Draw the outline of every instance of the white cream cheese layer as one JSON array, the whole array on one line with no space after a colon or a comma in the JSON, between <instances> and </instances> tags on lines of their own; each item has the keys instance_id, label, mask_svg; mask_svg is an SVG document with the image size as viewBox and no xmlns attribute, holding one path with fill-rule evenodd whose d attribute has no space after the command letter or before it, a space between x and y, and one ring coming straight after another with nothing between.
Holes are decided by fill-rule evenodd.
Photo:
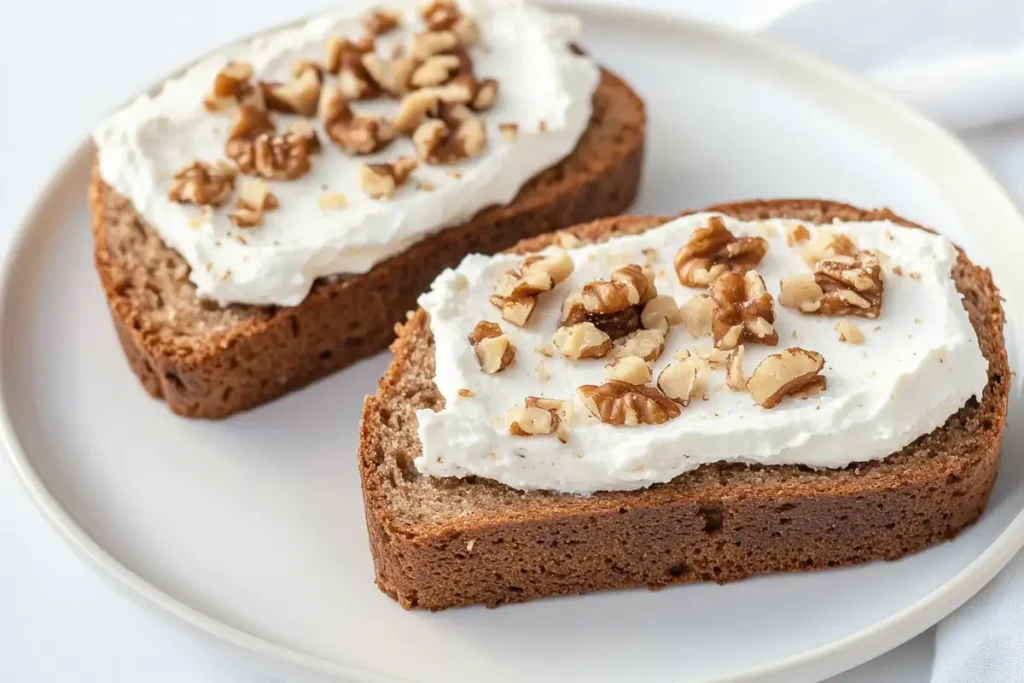
<instances>
[{"instance_id":1,"label":"white cream cheese layer","mask_svg":"<svg viewBox=\"0 0 1024 683\"><path fill-rule=\"evenodd\" d=\"M234 115L207 112L202 105L218 71L229 61L249 61L255 68L255 80L288 80L292 64L299 59L322 59L326 38L335 34L356 38L364 34L360 16L374 4L402 12L403 27L378 38L376 51L387 59L392 44L407 44L413 33L425 30L414 0L356 0L342 12L228 48L200 62L181 77L167 81L156 95L143 95L94 130L101 178L119 193L129 198L139 213L188 262L198 295L227 303L295 305L301 302L317 277L340 273L360 273L434 232L466 220L485 207L510 202L528 179L570 154L590 121L592 94L600 77L596 65L568 49L580 30L575 17L550 13L521 0L459 0L461 9L480 23L481 43L469 50L478 78L495 78L500 85L496 106L482 117L488 132L487 149L480 158L450 166L420 166L392 201L373 201L359 189L358 168L361 164L392 161L402 154L416 156L409 138L401 138L374 155L347 157L318 129L325 150L313 158L312 171L296 181L269 182L281 208L265 214L263 226L242 231L230 224L228 206L207 215L196 206L174 203L166 197L175 171L194 160L213 161L224 157L224 146ZM352 103L356 113L395 114L398 104L393 99ZM317 206L320 195L344 193L348 208L324 211ZM499 123L516 123L519 136L512 142L502 139ZM297 117L277 115L279 131ZM436 188L432 191L416 189L423 182Z\"/></svg>"},{"instance_id":2,"label":"white cream cheese layer","mask_svg":"<svg viewBox=\"0 0 1024 683\"><path fill-rule=\"evenodd\" d=\"M708 213L680 218L643 234L570 250L576 269L570 278L539 298L539 305L524 329L505 322L487 299L500 275L522 261L516 255L468 256L456 270L445 271L419 300L430 316L436 351L436 385L447 403L443 411L417 411L422 453L414 462L422 473L438 476L481 476L521 489L543 489L584 494L602 490L630 490L669 480L704 463L721 462L806 465L817 468L834 468L885 457L941 425L972 396L980 397L987 382L987 364L950 273L957 256L954 246L943 237L885 222L839 223L823 228L807 225L812 234L821 229L851 235L860 249L880 249L885 255L883 314L876 320L805 315L777 304L781 277L810 272L798 247L786 246L786 231L802 223L782 220L746 223L723 217L727 226L736 236L759 235L768 238L770 249L758 269L775 301L778 347L745 344L744 370L748 376L764 357L793 345L823 354L828 390L808 399L788 399L770 411L756 405L748 392L733 392L725 386L725 372L712 372L708 399L691 401L678 417L660 425L627 427L605 424L592 417L574 392L579 385L604 383L606 359L574 361L541 355L535 348L552 340L564 297L627 263L646 263L645 250L655 250L658 293L672 295L681 304L699 291L680 285L672 267L672 258L694 228L706 224ZM508 433L505 414L529 395L572 401L576 420L565 445L553 435L522 437ZM496 375L483 374L466 336L481 319L499 323L516 349L516 363ZM711 337L693 338L681 324L671 327L664 354L653 365L654 378L681 348L711 347ZM861 345L840 342L835 327L840 320L852 321L865 335ZM459 389L471 390L473 397L459 396Z\"/></svg>"}]
</instances>

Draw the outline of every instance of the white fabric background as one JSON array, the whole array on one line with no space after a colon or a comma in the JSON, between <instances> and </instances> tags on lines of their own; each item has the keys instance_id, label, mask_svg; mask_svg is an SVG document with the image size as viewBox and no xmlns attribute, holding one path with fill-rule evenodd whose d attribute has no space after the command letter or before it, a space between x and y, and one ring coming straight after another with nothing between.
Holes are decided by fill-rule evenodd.
<instances>
[{"instance_id":1,"label":"white fabric background","mask_svg":"<svg viewBox=\"0 0 1024 683\"><path fill-rule=\"evenodd\" d=\"M231 38L333 4L319 0L178 0L172 5L124 0L0 0L0 245L6 244L11 232L64 154L107 112L162 73ZM670 9L744 29L762 31L863 74L957 130L1005 184L1018 203L1024 203L1024 2L1013 0L617 0L625 4ZM260 683L264 678L241 669L130 603L80 564L29 504L5 462L0 467L0 681L16 683L100 681L121 682ZM949 683L1024 681L1024 555L990 587L938 627L934 679L930 675L935 629L876 661L836 678L832 683L891 681Z\"/></svg>"}]
</instances>

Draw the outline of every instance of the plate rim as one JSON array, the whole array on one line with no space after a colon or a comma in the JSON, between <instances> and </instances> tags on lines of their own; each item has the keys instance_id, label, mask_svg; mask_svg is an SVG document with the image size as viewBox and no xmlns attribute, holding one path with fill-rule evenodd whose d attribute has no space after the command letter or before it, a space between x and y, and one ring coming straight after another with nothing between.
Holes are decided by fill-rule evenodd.
<instances>
[{"instance_id":1,"label":"plate rim","mask_svg":"<svg viewBox=\"0 0 1024 683\"><path fill-rule=\"evenodd\" d=\"M384 683L408 681L330 660L278 643L223 622L163 591L126 567L85 531L45 484L16 435L8 404L10 400L3 377L4 364L0 359L0 443L23 490L48 523L83 562L121 594L189 634L235 648L235 653L257 658L266 666L283 664L323 675ZM912 638L944 618L986 585L1024 546L1024 510L1020 511L983 552L941 586L894 614L848 636L810 650L708 681L719 683L786 680L836 675L874 658ZM664 10L633 8L573 0L555 0L549 3L557 9L601 21L629 20L655 23L679 31L697 32L726 46L750 48L789 68L809 72L844 86L859 98L885 110L889 116L901 116L967 164L970 171L1020 228L1024 228L1024 218L991 173L956 137L916 111L858 77L828 63L759 35L738 31ZM28 247L34 227L46 209L46 199L62 190L63 182L94 149L88 137L64 157L15 229L0 267L0 329L7 314L7 298L15 287L10 274ZM306 21L311 15L275 25L228 43L224 46ZM150 91L168 78L189 68L183 65L139 92ZM1017 320L1013 310L1007 310L1008 320Z\"/></svg>"}]
</instances>

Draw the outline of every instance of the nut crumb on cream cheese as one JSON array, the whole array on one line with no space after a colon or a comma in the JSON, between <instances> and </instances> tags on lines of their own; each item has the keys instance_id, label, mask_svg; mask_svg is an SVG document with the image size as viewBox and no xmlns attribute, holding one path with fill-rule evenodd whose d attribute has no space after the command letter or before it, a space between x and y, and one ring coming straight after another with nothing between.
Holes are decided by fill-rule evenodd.
<instances>
[{"instance_id":1,"label":"nut crumb on cream cheese","mask_svg":"<svg viewBox=\"0 0 1024 683\"><path fill-rule=\"evenodd\" d=\"M663 355L649 364L653 379L687 356L699 359L697 391L686 381L687 400L676 417L652 424L638 418L626 426L599 421L577 388L605 383L609 358L568 358L550 345L567 297L630 263L644 264L652 250L669 263L695 229L706 225L711 214L694 214L638 235L571 249L572 275L541 296L525 326L501 326L522 357L498 375L484 375L465 336L480 320L502 322L501 311L487 301L501 275L522 263L521 255L467 256L457 269L445 271L419 300L428 313L435 342L437 387L447 401L444 411L417 411L423 454L414 461L419 471L432 476L482 476L521 489L542 489L582 494L603 490L631 490L670 480L707 462L798 464L828 469L885 457L941 425L972 396L980 396L987 382L987 364L950 273L957 253L947 238L883 221L816 226L781 219L750 223L719 217L737 237L759 236L768 241L768 251L757 267L769 294L778 301L783 278L812 274L800 244L787 245L787 236L804 225L812 242L828 233L851 237L858 249L883 251L885 291L877 324L866 326L862 317L818 315L781 305L774 307L778 345L747 343L729 384L729 361L717 362L709 335L694 336L686 324L669 325ZM767 358L790 347L798 347L824 357L822 391L799 391L766 410L740 384ZM530 396L565 401L575 417L565 444L548 434L525 439L510 433L499 419ZM707 289L682 286L672 268L655 275L658 296L672 296L680 307ZM475 392L474 401L453 401L461 387ZM677 367L667 375L675 392L681 384ZM896 269L919 274L916 279L893 275ZM533 370L544 360L544 380ZM851 344L854 328L866 331ZM844 340L836 330L839 323L848 333Z\"/></svg>"},{"instance_id":2,"label":"nut crumb on cream cheese","mask_svg":"<svg viewBox=\"0 0 1024 683\"><path fill-rule=\"evenodd\" d=\"M273 111L279 133L295 123L309 121L323 147L296 179L267 181L280 207L269 212L231 217L232 206L197 216L195 208L167 198L176 173L196 161L212 164L225 158L225 144L238 110L208 110L204 104L218 75L231 61L251 65L253 81L292 84L296 62L322 59L331 36L365 37L368 14L377 6L388 11L384 25L377 16L376 55L389 61L396 46L410 47L426 29L417 0L356 0L343 10L218 51L164 84L153 94L143 95L107 119L93 132L102 180L130 200L137 211L189 265L198 296L226 303L294 305L302 302L316 278L341 273L359 273L435 232L470 218L484 207L511 202L525 181L569 155L590 122L592 96L599 79L599 68L570 48L580 29L577 18L547 11L524 0L458 0L459 9L479 27L467 51L475 72L490 89L475 95L494 104L478 114L488 141L479 156L445 165L422 163L412 172L410 183L369 196L361 189L359 169L418 155L413 139L405 134L375 153L356 156L342 152L319 119ZM396 117L401 100L382 97L349 102L356 115ZM246 226L246 245L229 238ZM293 95L282 86L274 86L279 97ZM514 139L501 132L517 123ZM538 119L546 122L545 131L534 130ZM214 273L231 271L231 279L218 278Z\"/></svg>"}]
</instances>

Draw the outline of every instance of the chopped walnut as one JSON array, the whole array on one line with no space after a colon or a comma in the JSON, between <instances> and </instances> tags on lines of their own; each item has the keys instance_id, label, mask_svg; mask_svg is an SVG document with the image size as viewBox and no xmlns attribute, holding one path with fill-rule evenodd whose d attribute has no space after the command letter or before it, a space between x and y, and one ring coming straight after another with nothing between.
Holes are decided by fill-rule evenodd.
<instances>
[{"instance_id":1,"label":"chopped walnut","mask_svg":"<svg viewBox=\"0 0 1024 683\"><path fill-rule=\"evenodd\" d=\"M733 348L744 341L756 342L774 346L778 343L778 335L773 326L775 320L774 305L771 295L767 292L762 278L754 269L744 273L728 272L716 279L710 290L710 295L716 306L712 317L712 328L715 345L724 348Z\"/></svg>"},{"instance_id":2,"label":"chopped walnut","mask_svg":"<svg viewBox=\"0 0 1024 683\"><path fill-rule=\"evenodd\" d=\"M430 89L423 89L408 94L400 103L397 114L393 122L394 129L398 132L405 135L412 134L429 114L434 113L437 109L439 102L437 95Z\"/></svg>"},{"instance_id":3,"label":"chopped walnut","mask_svg":"<svg viewBox=\"0 0 1024 683\"><path fill-rule=\"evenodd\" d=\"M380 89L367 70L363 62L364 55L374 53L375 43L373 36L367 36L357 41L353 41L341 36L332 36L327 40L324 67L328 71L338 75L337 88L346 100L371 99L380 95Z\"/></svg>"},{"instance_id":4,"label":"chopped walnut","mask_svg":"<svg viewBox=\"0 0 1024 683\"><path fill-rule=\"evenodd\" d=\"M402 156L390 163L363 164L359 169L360 186L371 199L390 199L394 197L398 188L405 184L412 172L418 165L415 159L407 156Z\"/></svg>"},{"instance_id":5,"label":"chopped walnut","mask_svg":"<svg viewBox=\"0 0 1024 683\"><path fill-rule=\"evenodd\" d=\"M481 321L474 328L468 337L469 342L473 347L481 369L488 374L494 374L503 370L513 363L515 359L515 350L509 338L504 334L499 325L491 322Z\"/></svg>"},{"instance_id":6,"label":"chopped walnut","mask_svg":"<svg viewBox=\"0 0 1024 683\"><path fill-rule=\"evenodd\" d=\"M276 197L270 190L269 186L263 180L250 180L243 183L239 191L239 197L235 209L230 216L230 220L239 228L248 228L262 225L263 212L278 208L279 203Z\"/></svg>"},{"instance_id":7,"label":"chopped walnut","mask_svg":"<svg viewBox=\"0 0 1024 683\"><path fill-rule=\"evenodd\" d=\"M500 310L503 318L520 327L525 326L536 307L538 299L534 296L510 297L503 297L496 295L489 296L489 301Z\"/></svg>"},{"instance_id":8,"label":"chopped walnut","mask_svg":"<svg viewBox=\"0 0 1024 683\"><path fill-rule=\"evenodd\" d=\"M654 362L661 356L665 349L666 330L656 329L645 329L635 331L615 340L612 350L612 356L618 358L632 356L638 356L649 362Z\"/></svg>"},{"instance_id":9,"label":"chopped walnut","mask_svg":"<svg viewBox=\"0 0 1024 683\"><path fill-rule=\"evenodd\" d=\"M476 396L475 392L469 389L465 388L461 388L457 391L459 396L465 398L471 398Z\"/></svg>"},{"instance_id":10,"label":"chopped walnut","mask_svg":"<svg viewBox=\"0 0 1024 683\"><path fill-rule=\"evenodd\" d=\"M726 366L731 350L713 347L707 347L694 349L691 355L695 355L706 363L710 368L719 369ZM680 354L687 352L684 349Z\"/></svg>"},{"instance_id":11,"label":"chopped walnut","mask_svg":"<svg viewBox=\"0 0 1024 683\"><path fill-rule=\"evenodd\" d=\"M486 146L486 130L481 120L470 113L457 123L450 123L440 119L431 119L419 125L413 134L413 142L420 157L431 164L450 164L481 156Z\"/></svg>"},{"instance_id":12,"label":"chopped walnut","mask_svg":"<svg viewBox=\"0 0 1024 683\"><path fill-rule=\"evenodd\" d=\"M536 254L526 257L517 268L505 272L495 287L495 295L502 297L526 297L549 291L569 277L574 269L574 261L563 249L546 254Z\"/></svg>"},{"instance_id":13,"label":"chopped walnut","mask_svg":"<svg viewBox=\"0 0 1024 683\"><path fill-rule=\"evenodd\" d=\"M681 284L693 287L709 286L717 277L726 272L733 272L741 274L755 267L763 258L768 248L768 243L763 237L747 237L737 238L727 229L723 221L717 216L711 216L707 225L694 230L690 239L676 254L674 262L676 272Z\"/></svg>"},{"instance_id":14,"label":"chopped walnut","mask_svg":"<svg viewBox=\"0 0 1024 683\"><path fill-rule=\"evenodd\" d=\"M393 97L399 97L408 92L412 75L419 64L419 60L411 57L400 56L387 63L374 53L367 53L362 56L362 65L370 79L382 90Z\"/></svg>"},{"instance_id":15,"label":"chopped walnut","mask_svg":"<svg viewBox=\"0 0 1024 683\"><path fill-rule=\"evenodd\" d=\"M253 169L262 177L274 180L295 180L311 169L309 140L287 132L282 135L265 133L257 137L253 142ZM239 160L240 169L243 166Z\"/></svg>"},{"instance_id":16,"label":"chopped walnut","mask_svg":"<svg viewBox=\"0 0 1024 683\"><path fill-rule=\"evenodd\" d=\"M596 327L593 323L584 322L573 325L560 327L556 331L552 340L556 348L567 358L575 360L604 357L611 350L612 341L610 336Z\"/></svg>"},{"instance_id":17,"label":"chopped walnut","mask_svg":"<svg viewBox=\"0 0 1024 683\"><path fill-rule=\"evenodd\" d=\"M231 165L221 161L210 164L199 161L194 161L175 172L167 197L173 202L201 205L219 206L227 200L234 186L236 171Z\"/></svg>"},{"instance_id":18,"label":"chopped walnut","mask_svg":"<svg viewBox=\"0 0 1024 683\"><path fill-rule=\"evenodd\" d=\"M605 314L617 313L648 302L658 294L652 278L638 264L629 264L613 272L608 281L598 280L586 284L582 291L582 300L587 313Z\"/></svg>"},{"instance_id":19,"label":"chopped walnut","mask_svg":"<svg viewBox=\"0 0 1024 683\"><path fill-rule=\"evenodd\" d=\"M690 356L669 365L659 374L657 382L658 388L668 397L675 402L685 406L694 398L707 398L707 373L701 360L695 356Z\"/></svg>"},{"instance_id":20,"label":"chopped walnut","mask_svg":"<svg viewBox=\"0 0 1024 683\"><path fill-rule=\"evenodd\" d=\"M530 396L525 399L525 407L515 406L508 413L507 421L509 432L514 435L519 436L545 435L558 431L562 421L561 416L565 409L563 401Z\"/></svg>"},{"instance_id":21,"label":"chopped walnut","mask_svg":"<svg viewBox=\"0 0 1024 683\"><path fill-rule=\"evenodd\" d=\"M783 306L790 308L794 308L806 313L816 312L821 307L821 300L824 292L811 275L797 275L782 278L780 285L779 303Z\"/></svg>"},{"instance_id":22,"label":"chopped walnut","mask_svg":"<svg viewBox=\"0 0 1024 683\"><path fill-rule=\"evenodd\" d=\"M462 15L461 11L454 0L433 0L433 1L420 7L420 15L429 29L433 31L437 31L450 29Z\"/></svg>"},{"instance_id":23,"label":"chopped walnut","mask_svg":"<svg viewBox=\"0 0 1024 683\"><path fill-rule=\"evenodd\" d=\"M498 123L499 132L502 138L505 142L511 143L516 141L518 137L518 124L508 122Z\"/></svg>"},{"instance_id":24,"label":"chopped walnut","mask_svg":"<svg viewBox=\"0 0 1024 683\"><path fill-rule=\"evenodd\" d=\"M394 138L394 132L387 120L380 117L355 115L338 89L327 85L322 91L319 109L319 115L329 138L348 154L368 154L378 151L388 145Z\"/></svg>"},{"instance_id":25,"label":"chopped walnut","mask_svg":"<svg viewBox=\"0 0 1024 683\"><path fill-rule=\"evenodd\" d=\"M793 246L805 243L810 239L810 233L806 226L802 225L798 225L791 230L787 232L786 239L787 246Z\"/></svg>"},{"instance_id":26,"label":"chopped walnut","mask_svg":"<svg viewBox=\"0 0 1024 683\"><path fill-rule=\"evenodd\" d=\"M421 88L441 85L445 83L451 78L461 65L461 60L457 55L433 55L424 61L413 71L409 82L415 88Z\"/></svg>"},{"instance_id":27,"label":"chopped walnut","mask_svg":"<svg viewBox=\"0 0 1024 683\"><path fill-rule=\"evenodd\" d=\"M451 30L441 30L417 34L413 38L410 51L412 56L421 59L426 59L434 55L452 52L459 47L459 37Z\"/></svg>"},{"instance_id":28,"label":"chopped walnut","mask_svg":"<svg viewBox=\"0 0 1024 683\"><path fill-rule=\"evenodd\" d=\"M637 356L624 356L605 366L606 375L607 379L619 381L637 385L643 385L649 382L652 377L651 369L645 360Z\"/></svg>"},{"instance_id":29,"label":"chopped walnut","mask_svg":"<svg viewBox=\"0 0 1024 683\"><path fill-rule=\"evenodd\" d=\"M802 252L804 261L813 269L821 260L838 256L853 256L857 251L857 247L851 238L844 234L837 234L825 229L820 229L811 241L807 243Z\"/></svg>"},{"instance_id":30,"label":"chopped walnut","mask_svg":"<svg viewBox=\"0 0 1024 683\"><path fill-rule=\"evenodd\" d=\"M243 173L255 173L255 150L254 143L257 137L266 134L272 134L275 130L274 124L265 109L256 106L244 105L240 108L238 117L229 132L228 141L225 148L225 153L228 158L234 161Z\"/></svg>"},{"instance_id":31,"label":"chopped walnut","mask_svg":"<svg viewBox=\"0 0 1024 683\"><path fill-rule=\"evenodd\" d=\"M252 65L247 62L232 62L227 63L216 75L213 86L213 95L218 98L235 97L242 85L248 83L254 73Z\"/></svg>"},{"instance_id":32,"label":"chopped walnut","mask_svg":"<svg viewBox=\"0 0 1024 683\"><path fill-rule=\"evenodd\" d=\"M496 102L498 90L498 82L494 79L486 79L474 83L474 91L470 105L473 110L478 111L485 111L493 108Z\"/></svg>"},{"instance_id":33,"label":"chopped walnut","mask_svg":"<svg viewBox=\"0 0 1024 683\"><path fill-rule=\"evenodd\" d=\"M739 345L730 352L726 362L726 383L728 387L734 391L742 391L746 390L747 381L744 375L743 368L743 359L744 345Z\"/></svg>"},{"instance_id":34,"label":"chopped walnut","mask_svg":"<svg viewBox=\"0 0 1024 683\"><path fill-rule=\"evenodd\" d=\"M860 329L850 321L843 320L836 325L835 330L838 332L840 341L858 345L864 343L864 336Z\"/></svg>"},{"instance_id":35,"label":"chopped walnut","mask_svg":"<svg viewBox=\"0 0 1024 683\"><path fill-rule=\"evenodd\" d=\"M462 46L469 47L479 42L480 38L480 31L479 26L475 20L467 16L462 16L452 25L450 30L454 33Z\"/></svg>"},{"instance_id":36,"label":"chopped walnut","mask_svg":"<svg viewBox=\"0 0 1024 683\"><path fill-rule=\"evenodd\" d=\"M294 79L286 83L268 83L265 87L266 104L269 109L289 113L296 113L305 116L311 116L317 111L321 88L319 73L315 69L310 68L303 71Z\"/></svg>"},{"instance_id":37,"label":"chopped walnut","mask_svg":"<svg viewBox=\"0 0 1024 683\"><path fill-rule=\"evenodd\" d=\"M826 378L819 374L824 366L824 359L820 354L793 346L780 353L773 354L764 359L755 369L747 382L747 387L756 403L767 409L773 408L788 396L805 397L826 389Z\"/></svg>"},{"instance_id":38,"label":"chopped walnut","mask_svg":"<svg viewBox=\"0 0 1024 683\"><path fill-rule=\"evenodd\" d=\"M344 193L328 193L320 195L318 199L318 207L322 210L338 210L347 208L348 204L347 197Z\"/></svg>"},{"instance_id":39,"label":"chopped walnut","mask_svg":"<svg viewBox=\"0 0 1024 683\"><path fill-rule=\"evenodd\" d=\"M640 325L639 305L630 307L618 312L605 314L588 312L584 304L582 294L573 294L564 300L559 326L567 326L585 322L591 322L602 331L610 335L612 339L619 339L639 329Z\"/></svg>"},{"instance_id":40,"label":"chopped walnut","mask_svg":"<svg viewBox=\"0 0 1024 683\"><path fill-rule=\"evenodd\" d=\"M877 318L881 312L884 285L882 277L882 269L877 256L869 251L862 251L853 256L836 256L821 260L818 264L814 278L823 291L820 306L815 312L825 315L853 315L871 319Z\"/></svg>"},{"instance_id":41,"label":"chopped walnut","mask_svg":"<svg viewBox=\"0 0 1024 683\"><path fill-rule=\"evenodd\" d=\"M306 140L310 154L319 153L322 149L321 143L314 127L308 120L300 119L291 123L286 132L293 134L297 137Z\"/></svg>"},{"instance_id":42,"label":"chopped walnut","mask_svg":"<svg viewBox=\"0 0 1024 683\"><path fill-rule=\"evenodd\" d=\"M379 36L390 32L401 26L401 15L397 12L391 10L379 8L374 8L363 17L363 24L368 34L372 36Z\"/></svg>"},{"instance_id":43,"label":"chopped walnut","mask_svg":"<svg viewBox=\"0 0 1024 683\"><path fill-rule=\"evenodd\" d=\"M683 322L683 316L675 299L670 296L662 295L655 297L646 303L640 315L641 324L646 329L659 329L666 330L671 326Z\"/></svg>"},{"instance_id":44,"label":"chopped walnut","mask_svg":"<svg viewBox=\"0 0 1024 683\"><path fill-rule=\"evenodd\" d=\"M682 322L691 336L698 337L712 335L712 321L715 309L715 304L711 297L705 294L698 294L693 296L680 307Z\"/></svg>"},{"instance_id":45,"label":"chopped walnut","mask_svg":"<svg viewBox=\"0 0 1024 683\"><path fill-rule=\"evenodd\" d=\"M625 382L611 380L602 385L584 385L578 388L577 392L584 404L593 415L605 423L622 426L650 425L663 423L678 416L680 412L679 406L655 387L633 385Z\"/></svg>"}]
</instances>

